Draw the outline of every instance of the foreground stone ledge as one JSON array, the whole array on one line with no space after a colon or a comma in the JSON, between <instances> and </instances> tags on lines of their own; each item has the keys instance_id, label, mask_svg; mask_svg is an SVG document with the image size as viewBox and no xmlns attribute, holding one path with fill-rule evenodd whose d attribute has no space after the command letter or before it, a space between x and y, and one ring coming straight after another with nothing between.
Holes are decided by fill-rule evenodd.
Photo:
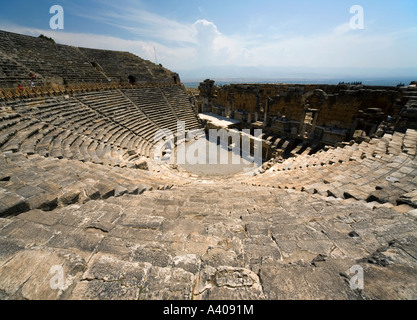
<instances>
[{"instance_id":1,"label":"foreground stone ledge","mask_svg":"<svg viewBox=\"0 0 417 320\"><path fill-rule=\"evenodd\" d=\"M86 268L86 261L78 255L68 250L56 249L45 247L35 247L27 250L20 251L6 261L0 262L0 290L3 294L5 299L54 300L68 298L68 296ZM65 276L64 281L60 284L60 288L52 289L51 285L54 275L50 270L55 266L61 268Z\"/></svg>"},{"instance_id":2,"label":"foreground stone ledge","mask_svg":"<svg viewBox=\"0 0 417 320\"><path fill-rule=\"evenodd\" d=\"M241 185L239 189L241 197L257 199L244 210L229 200L237 196L231 188L220 188L196 183L175 189L150 191L140 195L126 195L116 198L88 202L46 212L37 210L29 211L18 216L0 220L0 293L2 299L92 299L96 300L131 299L205 300L278 299L413 299L417 291L413 279L417 265L416 256L417 232L416 221L412 214L405 214L386 207L368 207L365 202L328 198L294 191ZM364 270L365 286L363 291L352 290L349 281L352 276L348 270L357 264ZM62 266L66 285L60 290L52 290L49 283L54 276L50 271L51 266ZM197 194L202 198L217 197L218 201L205 208L208 214L200 215L197 201L193 210L191 204ZM160 201L166 205L176 203L174 211L181 211L181 203L188 203L190 210L184 213L160 216ZM264 192L268 197L256 197L255 190ZM182 195L184 202L176 201Z\"/></svg>"}]
</instances>

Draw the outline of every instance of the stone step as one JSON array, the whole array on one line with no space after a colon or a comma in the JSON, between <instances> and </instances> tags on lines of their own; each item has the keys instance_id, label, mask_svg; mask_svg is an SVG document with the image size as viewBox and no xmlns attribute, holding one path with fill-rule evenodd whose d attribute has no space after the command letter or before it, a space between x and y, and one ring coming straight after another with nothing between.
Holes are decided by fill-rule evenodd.
<instances>
[{"instance_id":1,"label":"stone step","mask_svg":"<svg viewBox=\"0 0 417 320\"><path fill-rule=\"evenodd\" d=\"M54 127L56 128L52 128L52 130L41 138L39 142L36 146L36 152L41 155L47 157L48 157L50 153L50 149L52 141L65 130L58 128Z\"/></svg>"},{"instance_id":2,"label":"stone step","mask_svg":"<svg viewBox=\"0 0 417 320\"><path fill-rule=\"evenodd\" d=\"M71 135L71 131L67 130L65 130L53 140L51 148L50 156L55 158L62 159L64 156L64 151L63 141L64 141Z\"/></svg>"},{"instance_id":3,"label":"stone step","mask_svg":"<svg viewBox=\"0 0 417 320\"><path fill-rule=\"evenodd\" d=\"M30 137L26 138L22 143L20 147L21 150L23 154L31 155L36 153L36 146L45 135L46 135L54 129L53 127L45 123L44 123L40 129L34 134Z\"/></svg>"}]
</instances>

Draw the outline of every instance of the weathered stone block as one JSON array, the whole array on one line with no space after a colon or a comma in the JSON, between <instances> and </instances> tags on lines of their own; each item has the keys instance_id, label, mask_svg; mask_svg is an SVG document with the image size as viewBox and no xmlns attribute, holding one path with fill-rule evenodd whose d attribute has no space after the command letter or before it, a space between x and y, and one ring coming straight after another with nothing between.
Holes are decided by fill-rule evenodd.
<instances>
[{"instance_id":1,"label":"weathered stone block","mask_svg":"<svg viewBox=\"0 0 417 320\"><path fill-rule=\"evenodd\" d=\"M0 263L0 291L4 292L8 298L13 299L48 300L53 300L66 298L86 268L86 264L84 259L70 251L53 249L44 247L39 247L31 249L20 251L14 255L12 259L6 263Z\"/></svg>"},{"instance_id":2,"label":"weathered stone block","mask_svg":"<svg viewBox=\"0 0 417 320\"><path fill-rule=\"evenodd\" d=\"M26 199L24 197L11 193L5 193L0 199L0 217L5 217L13 215L16 215L20 213L25 212L30 210L30 206Z\"/></svg>"},{"instance_id":3,"label":"weathered stone block","mask_svg":"<svg viewBox=\"0 0 417 320\"><path fill-rule=\"evenodd\" d=\"M258 275L247 269L241 268L236 268L224 266L216 268L211 267L207 267L197 275L196 282L193 295L196 300L204 299L211 300L223 299L238 300L257 300L265 298Z\"/></svg>"},{"instance_id":4,"label":"weathered stone block","mask_svg":"<svg viewBox=\"0 0 417 320\"><path fill-rule=\"evenodd\" d=\"M132 260L136 262L146 262L159 267L166 267L170 265L172 260L171 256L169 255L167 251L163 246L156 244L150 244L145 246L141 246L134 251L132 255Z\"/></svg>"},{"instance_id":5,"label":"weathered stone block","mask_svg":"<svg viewBox=\"0 0 417 320\"><path fill-rule=\"evenodd\" d=\"M176 256L172 259L172 263L173 267L181 268L190 273L195 274L200 270L201 260L194 254L187 254L185 255Z\"/></svg>"},{"instance_id":6,"label":"weathered stone block","mask_svg":"<svg viewBox=\"0 0 417 320\"><path fill-rule=\"evenodd\" d=\"M100 195L101 199L106 199L115 195L115 188L111 186L101 182L99 182L95 187L98 191Z\"/></svg>"},{"instance_id":7,"label":"weathered stone block","mask_svg":"<svg viewBox=\"0 0 417 320\"><path fill-rule=\"evenodd\" d=\"M194 275L180 268L168 268L152 267L149 272L142 291L140 293L139 300L191 300L193 296L192 294L194 279Z\"/></svg>"},{"instance_id":8,"label":"weathered stone block","mask_svg":"<svg viewBox=\"0 0 417 320\"><path fill-rule=\"evenodd\" d=\"M406 204L415 208L417 208L417 190L416 190L409 193L403 195L396 201L400 204Z\"/></svg>"}]
</instances>

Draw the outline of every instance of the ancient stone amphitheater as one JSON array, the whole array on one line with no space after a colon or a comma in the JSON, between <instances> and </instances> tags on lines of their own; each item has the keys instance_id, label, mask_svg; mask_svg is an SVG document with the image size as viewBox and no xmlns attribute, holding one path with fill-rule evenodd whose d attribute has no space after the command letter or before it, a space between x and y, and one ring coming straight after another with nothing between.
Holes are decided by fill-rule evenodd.
<instances>
[{"instance_id":1,"label":"ancient stone amphitheater","mask_svg":"<svg viewBox=\"0 0 417 320\"><path fill-rule=\"evenodd\" d=\"M417 159L417 91L414 85L398 87L267 85L234 85L217 87L209 80L201 83L198 95L188 95L178 74L126 52L87 49L55 44L47 40L0 31L0 299L177 299L181 300L228 299L417 299ZM178 134L177 121L186 122L186 132L216 127L215 122L201 121L198 112L236 120L233 125L238 129L263 129L263 167L252 173L208 176L195 174L177 166L155 161L155 133L162 128Z\"/></svg>"}]
</instances>

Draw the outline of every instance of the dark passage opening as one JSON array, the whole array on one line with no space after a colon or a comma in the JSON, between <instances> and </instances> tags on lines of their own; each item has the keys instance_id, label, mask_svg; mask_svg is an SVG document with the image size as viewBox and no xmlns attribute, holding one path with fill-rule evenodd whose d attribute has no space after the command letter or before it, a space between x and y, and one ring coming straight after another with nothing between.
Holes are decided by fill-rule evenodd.
<instances>
[{"instance_id":1,"label":"dark passage opening","mask_svg":"<svg viewBox=\"0 0 417 320\"><path fill-rule=\"evenodd\" d=\"M136 78L134 76L130 75L129 74L128 79L130 84L134 85L136 82Z\"/></svg>"}]
</instances>

